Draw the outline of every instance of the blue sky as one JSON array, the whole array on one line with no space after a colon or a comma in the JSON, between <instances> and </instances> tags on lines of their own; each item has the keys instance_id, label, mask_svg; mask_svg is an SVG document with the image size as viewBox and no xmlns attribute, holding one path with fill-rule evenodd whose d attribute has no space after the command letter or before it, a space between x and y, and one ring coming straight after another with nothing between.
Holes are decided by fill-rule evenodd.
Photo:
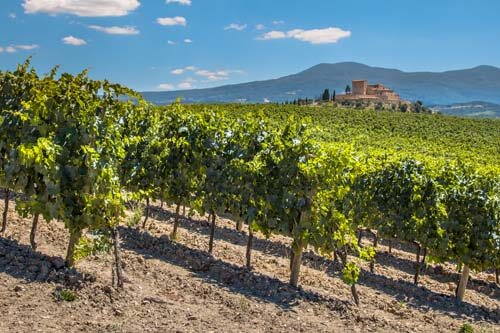
<instances>
[{"instance_id":1,"label":"blue sky","mask_svg":"<svg viewBox=\"0 0 500 333\"><path fill-rule=\"evenodd\" d=\"M422 0L418 1L378 0L339 1L335 0L73 0L0 0L0 70L11 69L28 56L33 55L33 64L43 73L55 65L61 65L62 70L75 73L89 67L93 78L104 78L127 85L138 90L174 90L186 88L202 88L226 84L273 78L294 73L323 62L357 61L374 66L396 68L408 71L439 71L472 67L483 64L500 67L500 0Z\"/></svg>"}]
</instances>

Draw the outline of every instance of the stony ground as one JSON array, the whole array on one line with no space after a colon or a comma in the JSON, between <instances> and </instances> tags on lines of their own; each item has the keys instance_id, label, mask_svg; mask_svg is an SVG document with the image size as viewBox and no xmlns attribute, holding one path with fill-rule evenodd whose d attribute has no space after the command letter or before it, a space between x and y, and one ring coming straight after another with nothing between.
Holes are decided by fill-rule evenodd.
<instances>
[{"instance_id":1,"label":"stony ground","mask_svg":"<svg viewBox=\"0 0 500 333\"><path fill-rule=\"evenodd\" d=\"M145 231L127 227L121 227L124 268L126 276L125 290L118 291L111 287L111 255L105 254L89 257L78 262L74 270L64 269L63 260L68 236L61 223L41 221L37 237L39 245L35 253L29 246L30 219L20 218L11 207L9 214L10 223L6 234L0 240L0 332L376 332L458 332L463 324L470 323L477 332L500 332L500 291L491 273L473 274L463 304L457 303L452 297L458 277L453 265L428 265L418 287L413 284L413 249L398 243L390 255L385 244L379 246L374 274L365 263L358 288L362 305L358 308L353 305L349 288L339 278L339 267L332 261L308 251L305 255L298 290L288 286L289 241L281 236L266 239L258 235L254 245L252 272L243 267L245 260L246 232L236 232L233 221L218 218L214 256L207 253L209 226L201 216L181 219L180 238L174 243L168 237L172 229L172 210L156 207ZM77 297L73 302L62 300L61 291L69 290Z\"/></svg>"}]
</instances>

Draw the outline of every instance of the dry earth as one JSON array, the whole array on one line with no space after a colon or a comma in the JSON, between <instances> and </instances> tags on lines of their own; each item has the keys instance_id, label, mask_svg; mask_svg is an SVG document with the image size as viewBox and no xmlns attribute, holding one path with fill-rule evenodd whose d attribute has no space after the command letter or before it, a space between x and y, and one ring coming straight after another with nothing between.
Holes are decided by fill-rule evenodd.
<instances>
[{"instance_id":1,"label":"dry earth","mask_svg":"<svg viewBox=\"0 0 500 333\"><path fill-rule=\"evenodd\" d=\"M121 228L124 268L127 280L123 292L111 288L111 255L105 254L90 257L78 262L75 269L69 270L62 267L68 235L61 223L41 221L37 237L39 246L35 253L28 245L31 220L20 218L13 210L12 203L9 213L10 224L6 233L0 240L0 332L458 332L463 324L470 323L477 332L500 332L500 288L495 286L493 274L473 274L463 304L456 303L453 296L457 275L453 265L435 266L429 264L418 287L413 284L413 252L399 243L390 255L385 244L379 246L374 274L370 273L368 265L364 264L359 288L361 304L359 308L353 305L349 288L339 278L339 267L332 261L308 251L305 255L298 290L288 286L288 267L289 241L282 237L263 238L258 235L254 242L252 272L244 268L247 234L237 232L232 221L218 218L214 256L207 254L209 226L201 216L181 219L179 240L172 242L168 237L172 228L172 211L155 207L146 231L125 227ZM61 289L75 290L77 298L72 302L58 300L55 296Z\"/></svg>"}]
</instances>

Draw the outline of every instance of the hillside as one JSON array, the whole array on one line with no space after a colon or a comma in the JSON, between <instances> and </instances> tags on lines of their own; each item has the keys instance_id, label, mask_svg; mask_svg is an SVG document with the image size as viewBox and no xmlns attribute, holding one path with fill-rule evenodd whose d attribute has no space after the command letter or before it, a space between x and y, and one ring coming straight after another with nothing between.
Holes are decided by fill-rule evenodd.
<instances>
[{"instance_id":1,"label":"hillside","mask_svg":"<svg viewBox=\"0 0 500 333\"><path fill-rule=\"evenodd\" d=\"M351 143L357 145L359 151L372 150L392 151L413 157L427 158L431 157L439 160L458 159L483 166L496 168L500 163L500 120L492 119L478 119L460 118L434 114L435 115L384 111L361 110L326 107L311 107L287 105L249 105L233 104L224 106L212 105L189 105L185 107L191 110L202 110L206 108L221 112L226 111L227 115L234 117L241 117L246 114L255 114L261 112L278 128L287 122L290 116L303 120L308 120L318 129L314 131L314 136L319 140L326 143L337 142Z\"/></svg>"},{"instance_id":2,"label":"hillside","mask_svg":"<svg viewBox=\"0 0 500 333\"><path fill-rule=\"evenodd\" d=\"M398 92L404 100L420 100L429 105L444 105L461 102L482 101L500 103L500 69L492 66L480 66L469 69L449 71L436 73L430 72L405 72L394 69L379 68L351 62L331 64L320 64L296 74L271 80L259 81L204 89L164 92L144 92L143 97L157 104L167 104L172 102L181 95L185 102L235 102L240 101L261 103L266 99L276 103L301 97L314 97L318 95L326 88L339 92L343 92L346 85L354 79L366 79L370 82L380 82Z\"/></svg>"},{"instance_id":3,"label":"hillside","mask_svg":"<svg viewBox=\"0 0 500 333\"><path fill-rule=\"evenodd\" d=\"M461 103L457 103L449 105L443 105L433 106L432 110L447 114L465 117L492 118L500 118L500 106L499 104L483 102L478 101L478 102Z\"/></svg>"}]
</instances>

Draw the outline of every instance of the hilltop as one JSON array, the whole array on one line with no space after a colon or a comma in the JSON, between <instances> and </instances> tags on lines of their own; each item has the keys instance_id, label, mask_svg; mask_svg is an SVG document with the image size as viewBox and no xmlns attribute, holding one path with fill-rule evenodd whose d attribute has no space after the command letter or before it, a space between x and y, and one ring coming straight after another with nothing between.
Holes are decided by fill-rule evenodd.
<instances>
[{"instance_id":1,"label":"hilltop","mask_svg":"<svg viewBox=\"0 0 500 333\"><path fill-rule=\"evenodd\" d=\"M144 92L143 97L157 104L168 104L174 101L177 97L181 96L185 102L195 103L236 102L263 103L266 99L272 102L281 102L301 97L313 97L318 95L326 88L339 92L343 92L346 84L350 84L353 79L365 79L371 82L379 82L393 89L400 94L402 99L412 101L421 100L427 105L444 105L474 101L483 101L495 103L500 103L500 69L492 66L480 66L469 69L456 70L443 72L405 72L400 70L375 67L353 62L344 62L333 64L320 64L299 73L275 79L223 86L213 88L164 92Z\"/></svg>"}]
</instances>

